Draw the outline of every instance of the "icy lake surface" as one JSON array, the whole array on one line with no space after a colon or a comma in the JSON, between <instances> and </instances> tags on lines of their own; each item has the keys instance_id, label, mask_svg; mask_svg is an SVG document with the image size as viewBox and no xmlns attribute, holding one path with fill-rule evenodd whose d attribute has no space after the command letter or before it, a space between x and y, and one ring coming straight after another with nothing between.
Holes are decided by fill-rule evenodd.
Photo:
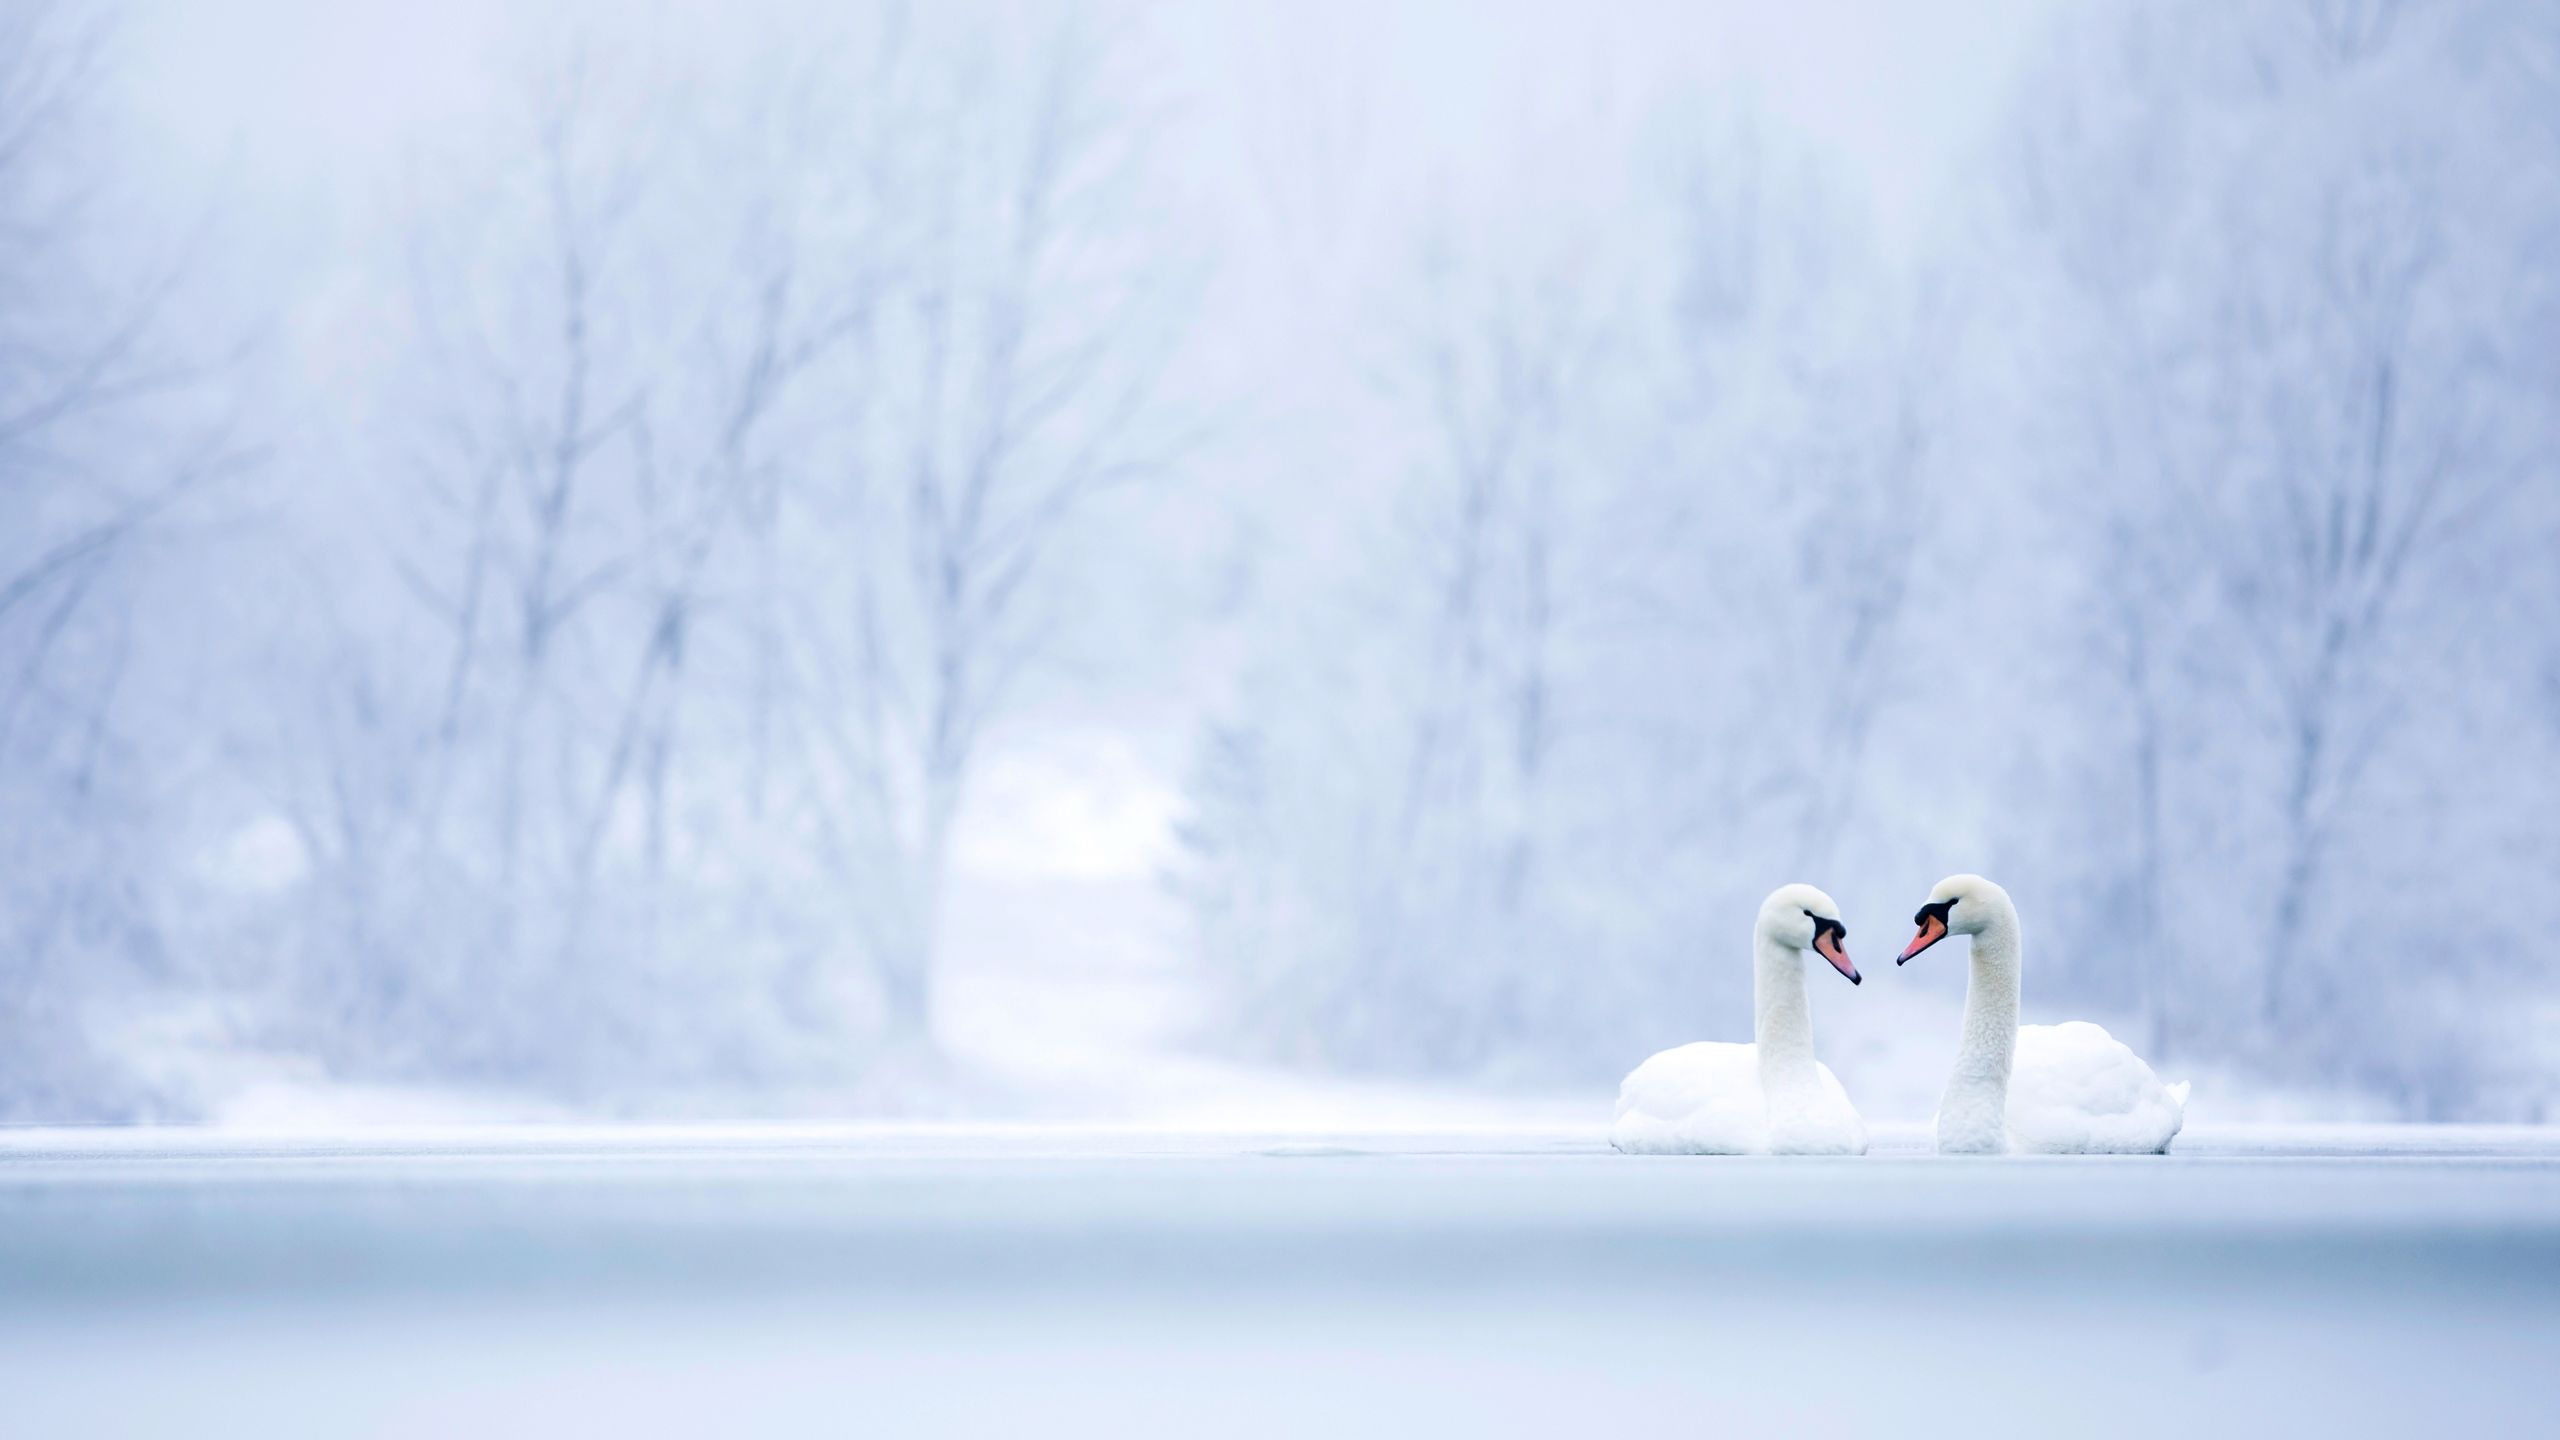
<instances>
[{"instance_id":1,"label":"icy lake surface","mask_svg":"<svg viewBox=\"0 0 2560 1440\"><path fill-rule=\"evenodd\" d=\"M2202 1131L2165 1158L1940 1160L1903 1132L1865 1160L1628 1159L1582 1129L1263 1134L1132 1130L788 1126L375 1131L295 1136L155 1131L0 1131L0 1431L10 1434L1206 1434L2015 1433L2421 1433L2552 1434L2560 1392L2560 1131L2359 1127Z\"/></svg>"}]
</instances>

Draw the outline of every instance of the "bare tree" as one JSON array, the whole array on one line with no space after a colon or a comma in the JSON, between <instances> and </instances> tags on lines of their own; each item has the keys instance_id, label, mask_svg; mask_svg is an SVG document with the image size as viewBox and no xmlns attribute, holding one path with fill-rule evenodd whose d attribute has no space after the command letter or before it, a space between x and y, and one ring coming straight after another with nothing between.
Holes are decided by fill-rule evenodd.
<instances>
[{"instance_id":1,"label":"bare tree","mask_svg":"<svg viewBox=\"0 0 2560 1440\"><path fill-rule=\"evenodd\" d=\"M136 475L99 463L81 447L107 419L131 414L199 373L175 360L161 339L160 312L178 273L174 266L141 281L101 272L88 255L93 184L82 176L84 133L103 75L106 38L98 23L51 4L22 4L0 13L0 264L6 319L0 326L0 500L19 518L0 551L0 625L67 595L82 596L100 568L198 474ZM40 662L70 619L68 610L37 623L31 663Z\"/></svg>"},{"instance_id":2,"label":"bare tree","mask_svg":"<svg viewBox=\"0 0 2560 1440\"><path fill-rule=\"evenodd\" d=\"M235 466L235 457L179 420L176 408L206 377L171 344L165 309L185 270L183 249L154 256L118 214L94 136L114 54L105 25L73 7L30 2L0 7L0 804L12 815L0 862L0 1045L16 1057L0 1087L0 1115L28 1111L48 1119L133 1113L154 1103L93 1040L93 1008L145 981L161 942L149 899L161 837L153 812L167 778L134 733L137 645L152 597L136 558L168 532L179 501Z\"/></svg>"},{"instance_id":3,"label":"bare tree","mask_svg":"<svg viewBox=\"0 0 2560 1440\"><path fill-rule=\"evenodd\" d=\"M2459 640L2505 589L2470 558L2516 510L2530 468L2521 355L2480 277L2517 274L2530 247L2470 155L2508 146L2483 107L2417 110L2361 103L2390 74L2405 94L2438 93L2437 68L2466 45L2444 27L2496 16L2317 1L2175 15L2133 10L2097 16L2021 135L2023 209L2083 328L2044 394L2064 399L2058 429L2089 483L2058 491L2089 568L2099 663L2118 680L2130 761L2122 934L2136 948L2155 1033L2277 1036L2306 1055L2365 1041L2331 1003L2332 969L2304 957L2403 933L2380 884L2396 821L2380 808L2375 769L2452 760L2429 741L2482 689ZM2265 938L2244 964L2179 968L2166 902L2170 893L2191 913L2217 895L2237 897L2212 923L2254 925ZM2433 1105L2452 1078L2403 1034L2374 1065L2402 1062Z\"/></svg>"},{"instance_id":4,"label":"bare tree","mask_svg":"<svg viewBox=\"0 0 2560 1440\"><path fill-rule=\"evenodd\" d=\"M1504 208L1438 223L1419 280L1424 316L1395 337L1392 436L1371 482L1395 496L1393 538L1359 570L1358 604L1317 608L1313 635L1280 630L1249 708L1218 730L1203 772L1189 886L1209 941L1237 971L1252 1021L1286 1051L1346 1063L1462 1071L1494 1062L1608 1066L1648 1024L1729 978L1690 963L1701 891L1723 901L1757 880L1772 834L1807 864L1846 826L1870 727L1891 692L1888 657L1907 579L1929 397L1903 373L1903 345L1834 349L1853 317L1872 344L1880 292L1856 247L1829 238L1838 218L1744 127L1681 130L1673 184L1642 169L1595 207L1644 226L1545 225Z\"/></svg>"},{"instance_id":5,"label":"bare tree","mask_svg":"<svg viewBox=\"0 0 2560 1440\"><path fill-rule=\"evenodd\" d=\"M723 123L661 105L644 59L576 33L529 71L522 122L461 159L460 198L437 194L411 248L416 344L386 380L386 436L405 458L384 498L398 529L383 540L436 656L430 693L405 636L349 637L357 663L333 668L326 683L365 698L354 713L385 713L336 748L333 821L308 827L367 957L339 1003L365 1011L348 1043L389 1031L425 1037L511 1079L570 1084L587 1064L681 1067L676 1058L631 1055L632 1035L675 1001L654 986L713 982L676 953L701 926L663 935L678 857L789 853L771 818L753 812L676 834L675 813L727 789L736 737L752 731L752 790L766 789L784 489L802 480L778 432L807 432L816 381L836 368L869 324L878 257L862 239L867 200L838 177L864 175L876 137L812 101L849 57L826 47L706 75L701 83L736 87ZM730 1020L755 1011L767 974L741 973Z\"/></svg>"},{"instance_id":6,"label":"bare tree","mask_svg":"<svg viewBox=\"0 0 2560 1440\"><path fill-rule=\"evenodd\" d=\"M1057 632L1056 559L1078 519L1104 494L1161 468L1169 438L1148 421L1167 336L1163 273L1117 229L1114 210L1144 138L1140 117L1113 109L1103 80L1114 58L1107 39L1068 19L1004 40L972 36L919 59L902 153L888 159L892 204L909 222L895 241L870 363L840 400L860 438L830 485L807 499L827 539L804 559L851 582L808 586L797 645L816 819L879 971L889 1035L901 1046L932 1046L934 971L954 828L980 748Z\"/></svg>"}]
</instances>

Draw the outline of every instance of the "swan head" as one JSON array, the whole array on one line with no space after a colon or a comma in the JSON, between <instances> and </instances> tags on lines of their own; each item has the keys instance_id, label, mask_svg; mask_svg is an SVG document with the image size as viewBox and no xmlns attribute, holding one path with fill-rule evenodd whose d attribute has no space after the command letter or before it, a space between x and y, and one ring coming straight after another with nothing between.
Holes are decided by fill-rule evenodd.
<instances>
[{"instance_id":1,"label":"swan head","mask_svg":"<svg viewBox=\"0 0 2560 1440\"><path fill-rule=\"evenodd\" d=\"M1913 918L1917 933L1896 961L1902 965L1951 934L1976 935L1989 926L2000 912L2014 913L2007 893L1998 885L1974 874L1958 874L1940 880Z\"/></svg>"},{"instance_id":2,"label":"swan head","mask_svg":"<svg viewBox=\"0 0 2560 1440\"><path fill-rule=\"evenodd\" d=\"M1825 892L1808 884L1797 883L1780 887L1762 903L1758 924L1760 933L1793 950L1813 949L1854 985L1863 981L1845 949L1846 929L1836 903Z\"/></svg>"}]
</instances>

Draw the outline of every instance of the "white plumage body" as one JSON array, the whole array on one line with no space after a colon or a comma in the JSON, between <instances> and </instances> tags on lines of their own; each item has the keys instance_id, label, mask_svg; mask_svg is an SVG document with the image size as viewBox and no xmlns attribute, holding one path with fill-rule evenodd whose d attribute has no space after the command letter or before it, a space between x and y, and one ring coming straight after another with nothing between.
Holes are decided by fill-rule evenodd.
<instances>
[{"instance_id":1,"label":"white plumage body","mask_svg":"<svg viewBox=\"0 0 2560 1440\"><path fill-rule=\"evenodd\" d=\"M1863 1154L1867 1147L1866 1128L1829 1067L1814 1063L1818 1082L1794 1102L1772 1106L1761 1085L1757 1047L1753 1043L1695 1042L1656 1053L1622 1081L1610 1140L1617 1150L1637 1154Z\"/></svg>"},{"instance_id":2,"label":"white plumage body","mask_svg":"<svg viewBox=\"0 0 2560 1440\"><path fill-rule=\"evenodd\" d=\"M2141 1058L2094 1022L2074 1021L2056 1025L2027 1025L2019 1028L2014 1071L2005 1112L2011 1147L2020 1152L2055 1154L2164 1152L2182 1127L2187 1084L2164 1085Z\"/></svg>"}]
</instances>

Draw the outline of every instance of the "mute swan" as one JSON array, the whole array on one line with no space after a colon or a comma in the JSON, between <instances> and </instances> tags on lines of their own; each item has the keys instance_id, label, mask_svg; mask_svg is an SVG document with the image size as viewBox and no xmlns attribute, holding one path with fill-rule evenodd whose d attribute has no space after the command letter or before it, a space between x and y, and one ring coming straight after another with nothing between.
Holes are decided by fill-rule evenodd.
<instances>
[{"instance_id":1,"label":"mute swan","mask_svg":"<svg viewBox=\"0 0 2560 1440\"><path fill-rule=\"evenodd\" d=\"M1832 898L1810 885L1790 884L1770 894L1759 910L1754 933L1754 1043L1697 1042L1656 1053L1623 1080L1610 1142L1618 1151L1647 1154L1864 1154L1867 1145L1866 1129L1835 1076L1815 1058L1801 952L1812 947L1854 985L1861 978L1843 947L1846 931Z\"/></svg>"},{"instance_id":2,"label":"mute swan","mask_svg":"<svg viewBox=\"0 0 2560 1440\"><path fill-rule=\"evenodd\" d=\"M2017 912L2005 889L1976 875L1959 874L1940 881L1914 919L1919 931L1896 961L1903 964L1952 933L1974 936L1961 1047L1936 1117L1937 1147L1941 1153L2164 1153L2181 1128L2188 1084L2164 1085L2140 1058L2093 1022L2020 1027L2021 935Z\"/></svg>"}]
</instances>

